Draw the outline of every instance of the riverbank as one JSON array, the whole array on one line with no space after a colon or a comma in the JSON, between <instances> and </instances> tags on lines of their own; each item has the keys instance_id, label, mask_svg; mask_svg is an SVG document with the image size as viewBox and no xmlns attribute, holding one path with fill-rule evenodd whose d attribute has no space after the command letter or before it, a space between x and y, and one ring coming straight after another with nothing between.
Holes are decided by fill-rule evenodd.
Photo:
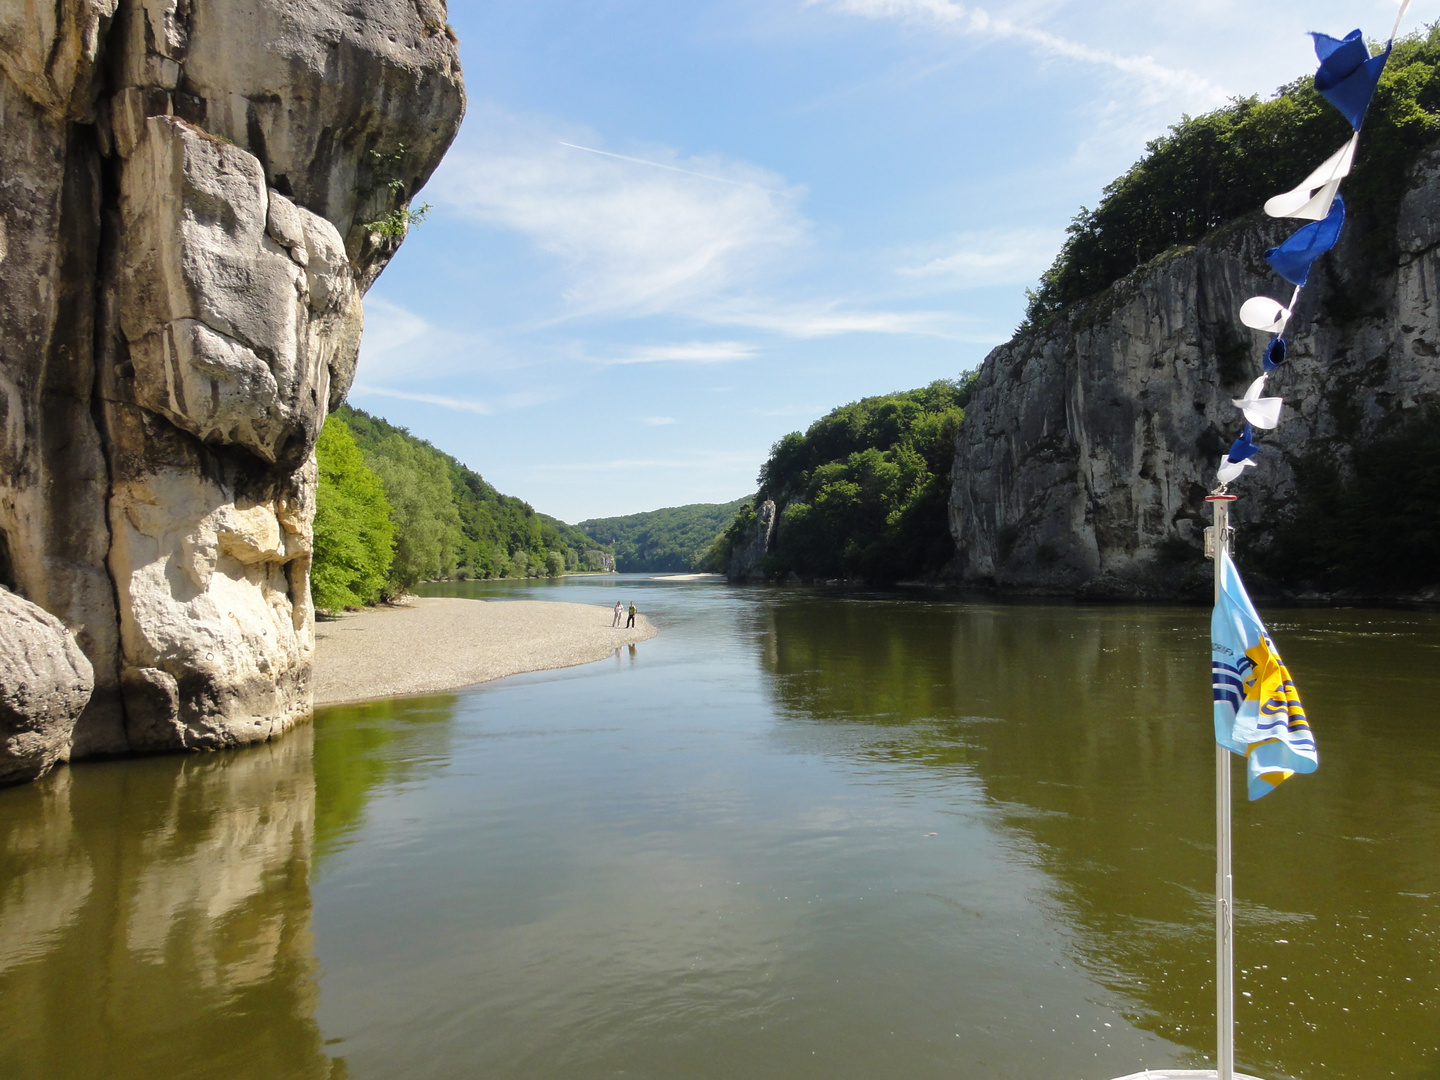
<instances>
[{"instance_id":1,"label":"riverbank","mask_svg":"<svg viewBox=\"0 0 1440 1080\"><path fill-rule=\"evenodd\" d=\"M313 685L316 706L446 691L515 674L580 665L605 658L618 648L654 637L659 632L640 614L633 629L612 628L613 608L594 605L533 601L500 602L450 598L414 598L402 604L343 614L333 620L317 622Z\"/></svg>"}]
</instances>

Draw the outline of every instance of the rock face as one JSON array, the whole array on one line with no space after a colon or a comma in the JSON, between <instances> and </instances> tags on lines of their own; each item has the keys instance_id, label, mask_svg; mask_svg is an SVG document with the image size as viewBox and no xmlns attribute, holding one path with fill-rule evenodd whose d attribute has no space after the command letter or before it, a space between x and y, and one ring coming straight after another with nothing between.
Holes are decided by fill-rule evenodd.
<instances>
[{"instance_id":1,"label":"rock face","mask_svg":"<svg viewBox=\"0 0 1440 1080\"><path fill-rule=\"evenodd\" d=\"M1239 325L1237 310L1252 295L1288 297L1290 288L1263 261L1263 251L1292 231L1296 223L1248 220L1220 230L1195 247L1169 253L1043 328L1024 332L986 357L957 439L950 513L960 579L1030 591L1108 596L1164 596L1186 590L1184 563L1195 564L1207 582L1210 572L1198 555L1217 464L1242 425L1231 402L1260 371L1260 352L1268 339ZM1241 493L1236 520L1250 535L1263 537L1296 493L1295 461L1320 452L1344 463L1354 447L1388 433L1440 402L1440 149L1420 161L1400 208L1396 238L1399 256L1385 276L1371 277L1361 256L1362 230L1349 229L1336 250L1316 265L1291 325L1289 363L1270 378L1266 391L1286 399L1280 428L1263 434L1261 463L1231 487Z\"/></svg>"},{"instance_id":2,"label":"rock face","mask_svg":"<svg viewBox=\"0 0 1440 1080\"><path fill-rule=\"evenodd\" d=\"M756 520L747 535L732 548L726 571L727 580L734 582L763 581L765 577L762 562L773 545L776 526L777 510L775 501L766 499L756 509Z\"/></svg>"},{"instance_id":3,"label":"rock face","mask_svg":"<svg viewBox=\"0 0 1440 1080\"><path fill-rule=\"evenodd\" d=\"M74 724L89 700L93 687L93 668L62 623L42 609L0 587L0 629L6 645L0 651L0 785L35 778L68 756Z\"/></svg>"},{"instance_id":4,"label":"rock face","mask_svg":"<svg viewBox=\"0 0 1440 1080\"><path fill-rule=\"evenodd\" d=\"M452 140L465 106L456 48L441 0L252 0L65 0L49 6L0 3L0 436L0 583L59 618L94 667L94 692L75 728L71 756L223 746L269 738L308 713L313 635L308 580L315 483L313 446L327 411L342 401L352 379L362 326L361 297L404 238L407 205Z\"/></svg>"}]
</instances>

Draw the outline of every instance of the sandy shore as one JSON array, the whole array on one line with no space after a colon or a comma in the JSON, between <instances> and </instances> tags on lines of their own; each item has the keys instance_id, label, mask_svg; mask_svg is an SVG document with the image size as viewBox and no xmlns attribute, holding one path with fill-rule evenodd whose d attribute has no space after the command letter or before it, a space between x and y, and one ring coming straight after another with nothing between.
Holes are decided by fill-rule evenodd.
<instances>
[{"instance_id":1,"label":"sandy shore","mask_svg":"<svg viewBox=\"0 0 1440 1080\"><path fill-rule=\"evenodd\" d=\"M657 631L641 614L632 629L612 628L613 608L570 603L530 601L494 602L452 598L415 598L406 604L345 614L332 621L317 622L313 683L315 705L360 701L392 696L440 692L519 673L579 665L604 659L616 648L655 637Z\"/></svg>"}]
</instances>

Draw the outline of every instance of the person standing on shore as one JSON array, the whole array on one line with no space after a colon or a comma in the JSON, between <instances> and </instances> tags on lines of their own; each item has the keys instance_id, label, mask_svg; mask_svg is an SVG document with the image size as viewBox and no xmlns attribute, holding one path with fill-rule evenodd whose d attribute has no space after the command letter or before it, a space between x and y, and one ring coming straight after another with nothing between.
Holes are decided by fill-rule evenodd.
<instances>
[{"instance_id":1,"label":"person standing on shore","mask_svg":"<svg viewBox=\"0 0 1440 1080\"><path fill-rule=\"evenodd\" d=\"M613 613L612 627L620 627L624 611L622 600L617 600L614 606Z\"/></svg>"},{"instance_id":2,"label":"person standing on shore","mask_svg":"<svg viewBox=\"0 0 1440 1080\"><path fill-rule=\"evenodd\" d=\"M628 619L626 623L626 628L630 628L634 626L637 612L634 602L632 601L629 606L628 613Z\"/></svg>"}]
</instances>

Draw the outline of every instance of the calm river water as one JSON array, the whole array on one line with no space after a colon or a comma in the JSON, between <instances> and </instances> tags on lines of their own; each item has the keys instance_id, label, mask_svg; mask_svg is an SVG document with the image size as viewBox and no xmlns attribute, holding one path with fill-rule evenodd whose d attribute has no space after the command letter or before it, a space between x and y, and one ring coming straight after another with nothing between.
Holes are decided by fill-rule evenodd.
<instances>
[{"instance_id":1,"label":"calm river water","mask_svg":"<svg viewBox=\"0 0 1440 1080\"><path fill-rule=\"evenodd\" d=\"M282 742L241 752L81 765L0 795L0 1076L10 1080L545 1078L1101 1080L1150 1066L1205 1067L1213 1045L1213 818L1206 609L1009 605L613 577L449 588L450 594L605 603L634 598L661 636L590 667L513 678L466 692L326 710ZM1321 746L1321 770L1236 811L1238 1064L1258 1077L1436 1080L1440 1057L1440 616L1405 611L1270 611L1269 625L1297 679Z\"/></svg>"}]
</instances>

